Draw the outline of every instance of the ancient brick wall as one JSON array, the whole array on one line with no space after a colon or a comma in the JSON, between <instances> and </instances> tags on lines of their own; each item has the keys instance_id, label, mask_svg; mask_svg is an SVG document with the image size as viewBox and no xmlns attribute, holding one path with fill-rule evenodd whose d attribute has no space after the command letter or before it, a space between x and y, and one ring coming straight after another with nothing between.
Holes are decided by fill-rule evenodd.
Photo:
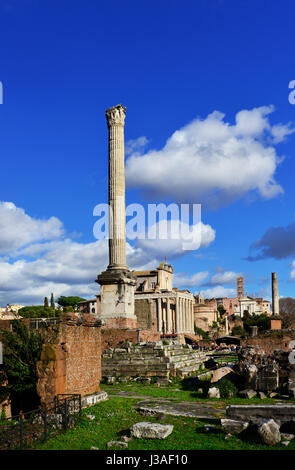
<instances>
[{"instance_id":1,"label":"ancient brick wall","mask_svg":"<svg viewBox=\"0 0 295 470\"><path fill-rule=\"evenodd\" d=\"M64 393L78 393L83 396L100 391L101 369L101 332L100 323L92 315L86 314L80 316L73 314L67 314L60 324L52 326L48 329L45 341L42 348L41 359L37 364L37 372L38 378L37 387L37 391L43 404L52 402L56 394Z\"/></svg>"},{"instance_id":2,"label":"ancient brick wall","mask_svg":"<svg viewBox=\"0 0 295 470\"><path fill-rule=\"evenodd\" d=\"M286 351L290 350L289 344L291 340L295 340L295 330L275 330L271 331L268 331L261 335L251 338L246 339L248 340L241 340L241 346L260 346L264 350L266 354L272 354L276 350L280 349Z\"/></svg>"},{"instance_id":3,"label":"ancient brick wall","mask_svg":"<svg viewBox=\"0 0 295 470\"><path fill-rule=\"evenodd\" d=\"M134 344L141 342L152 341L156 341L160 339L160 333L154 332L149 330L129 329L107 328L102 328L101 332L102 336L102 351L107 349L116 347L123 342L128 341Z\"/></svg>"}]
</instances>

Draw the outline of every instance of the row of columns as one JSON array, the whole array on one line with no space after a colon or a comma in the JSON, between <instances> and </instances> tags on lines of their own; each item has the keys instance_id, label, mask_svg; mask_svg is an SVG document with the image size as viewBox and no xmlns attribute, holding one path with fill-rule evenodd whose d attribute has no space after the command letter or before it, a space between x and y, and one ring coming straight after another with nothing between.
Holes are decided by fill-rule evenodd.
<instances>
[{"instance_id":1,"label":"row of columns","mask_svg":"<svg viewBox=\"0 0 295 470\"><path fill-rule=\"evenodd\" d=\"M173 298L171 297L165 297L166 301L165 303L162 302L163 298L159 297L157 299L157 310L158 330L162 333L194 333L194 321L193 300L186 298L177 296ZM176 308L171 308L173 304ZM173 299L175 302L171 303Z\"/></svg>"}]
</instances>

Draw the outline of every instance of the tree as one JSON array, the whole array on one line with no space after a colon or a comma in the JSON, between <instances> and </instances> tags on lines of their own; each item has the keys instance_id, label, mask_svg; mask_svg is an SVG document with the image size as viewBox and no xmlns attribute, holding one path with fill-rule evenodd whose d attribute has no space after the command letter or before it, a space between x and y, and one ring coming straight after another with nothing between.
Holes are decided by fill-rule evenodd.
<instances>
[{"instance_id":1,"label":"tree","mask_svg":"<svg viewBox=\"0 0 295 470\"><path fill-rule=\"evenodd\" d=\"M56 315L55 309L50 308L52 307L45 308L44 306L40 305L32 305L34 306L30 306L22 307L18 312L19 315L25 318L46 318L51 317Z\"/></svg>"},{"instance_id":2,"label":"tree","mask_svg":"<svg viewBox=\"0 0 295 470\"><path fill-rule=\"evenodd\" d=\"M295 299L290 297L286 297L284 298L280 298L279 301L279 309L280 315L282 318L282 328L290 328L295 326Z\"/></svg>"},{"instance_id":3,"label":"tree","mask_svg":"<svg viewBox=\"0 0 295 470\"><path fill-rule=\"evenodd\" d=\"M223 305L219 305L217 308L217 309L219 313L221 318L226 312L226 310Z\"/></svg>"},{"instance_id":4,"label":"tree","mask_svg":"<svg viewBox=\"0 0 295 470\"><path fill-rule=\"evenodd\" d=\"M49 304L48 299L46 296L44 299L44 307L45 309L49 307Z\"/></svg>"},{"instance_id":5,"label":"tree","mask_svg":"<svg viewBox=\"0 0 295 470\"><path fill-rule=\"evenodd\" d=\"M51 308L55 309L55 303L53 293L51 293L51 297L50 304Z\"/></svg>"},{"instance_id":6,"label":"tree","mask_svg":"<svg viewBox=\"0 0 295 470\"><path fill-rule=\"evenodd\" d=\"M235 325L232 329L232 335L235 336L243 336L243 338L246 334L246 332L244 328L240 325Z\"/></svg>"},{"instance_id":7,"label":"tree","mask_svg":"<svg viewBox=\"0 0 295 470\"><path fill-rule=\"evenodd\" d=\"M57 301L59 306L66 307L72 306L75 309L79 308L78 307L78 303L82 301L85 301L86 299L80 297L74 296L60 296Z\"/></svg>"},{"instance_id":8,"label":"tree","mask_svg":"<svg viewBox=\"0 0 295 470\"><path fill-rule=\"evenodd\" d=\"M249 331L249 327L252 326L258 326L258 329L261 331L269 330L271 325L271 321L269 316L266 314L263 314L259 315L244 316L243 321L245 331Z\"/></svg>"},{"instance_id":9,"label":"tree","mask_svg":"<svg viewBox=\"0 0 295 470\"><path fill-rule=\"evenodd\" d=\"M0 402L13 394L18 397L21 409L25 408L23 401L25 396L36 399L36 384L37 380L36 363L40 358L43 341L41 335L34 331L30 331L21 320L13 320L11 323L12 327L12 331L4 330L0 330L1 338L3 345L3 362L2 371L3 375L6 379L7 383L0 381Z\"/></svg>"}]
</instances>

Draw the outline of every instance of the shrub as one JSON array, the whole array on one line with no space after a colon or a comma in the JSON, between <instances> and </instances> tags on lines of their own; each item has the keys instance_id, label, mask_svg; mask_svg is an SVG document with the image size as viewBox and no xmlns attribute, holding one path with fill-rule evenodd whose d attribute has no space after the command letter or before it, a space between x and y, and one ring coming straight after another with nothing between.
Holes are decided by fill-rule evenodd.
<instances>
[{"instance_id":1,"label":"shrub","mask_svg":"<svg viewBox=\"0 0 295 470\"><path fill-rule=\"evenodd\" d=\"M237 394L238 390L236 386L231 382L225 378L223 378L213 385L215 386L219 389L221 398L228 398L235 397Z\"/></svg>"},{"instance_id":2,"label":"shrub","mask_svg":"<svg viewBox=\"0 0 295 470\"><path fill-rule=\"evenodd\" d=\"M244 328L240 325L237 325L232 328L232 335L235 336L245 336L246 334L246 332Z\"/></svg>"},{"instance_id":3,"label":"shrub","mask_svg":"<svg viewBox=\"0 0 295 470\"><path fill-rule=\"evenodd\" d=\"M210 333L206 332L200 328L195 325L194 328L195 334L198 335L202 336L203 339L209 339L209 334Z\"/></svg>"}]
</instances>

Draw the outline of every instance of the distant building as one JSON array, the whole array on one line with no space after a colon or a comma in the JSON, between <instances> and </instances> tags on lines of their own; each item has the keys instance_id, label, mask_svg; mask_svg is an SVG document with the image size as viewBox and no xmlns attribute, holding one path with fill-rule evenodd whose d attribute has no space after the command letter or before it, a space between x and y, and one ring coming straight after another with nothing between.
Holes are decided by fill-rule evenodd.
<instances>
[{"instance_id":1,"label":"distant building","mask_svg":"<svg viewBox=\"0 0 295 470\"><path fill-rule=\"evenodd\" d=\"M22 318L18 313L19 310L24 307L23 305L13 304L14 305L7 304L7 306L5 307L0 308L0 319L3 320L7 320L20 319Z\"/></svg>"},{"instance_id":2,"label":"distant building","mask_svg":"<svg viewBox=\"0 0 295 470\"><path fill-rule=\"evenodd\" d=\"M215 320L216 322L217 318L216 304L212 305L205 302L203 295L199 292L195 297L194 314L194 320L196 327L201 329L207 333Z\"/></svg>"},{"instance_id":3,"label":"distant building","mask_svg":"<svg viewBox=\"0 0 295 470\"><path fill-rule=\"evenodd\" d=\"M251 315L260 315L264 313L268 314L266 315L271 315L270 304L270 302L261 298L253 298L247 295L244 297L242 297L238 299L238 305L234 310L234 314L239 316L243 318L245 314L245 312L247 312Z\"/></svg>"},{"instance_id":4,"label":"distant building","mask_svg":"<svg viewBox=\"0 0 295 470\"><path fill-rule=\"evenodd\" d=\"M165 334L194 333L194 295L187 290L180 290L173 287L173 267L163 262L155 270L137 271L133 271L137 278L135 297L135 313L137 317L138 327L142 329L149 329Z\"/></svg>"},{"instance_id":5,"label":"distant building","mask_svg":"<svg viewBox=\"0 0 295 470\"><path fill-rule=\"evenodd\" d=\"M242 276L237 278L237 298L240 298L244 297L244 278Z\"/></svg>"},{"instance_id":6,"label":"distant building","mask_svg":"<svg viewBox=\"0 0 295 470\"><path fill-rule=\"evenodd\" d=\"M95 299L93 299L82 301L78 303L80 311L86 313L90 313L95 315L99 315L100 313L100 295L97 295Z\"/></svg>"}]
</instances>

